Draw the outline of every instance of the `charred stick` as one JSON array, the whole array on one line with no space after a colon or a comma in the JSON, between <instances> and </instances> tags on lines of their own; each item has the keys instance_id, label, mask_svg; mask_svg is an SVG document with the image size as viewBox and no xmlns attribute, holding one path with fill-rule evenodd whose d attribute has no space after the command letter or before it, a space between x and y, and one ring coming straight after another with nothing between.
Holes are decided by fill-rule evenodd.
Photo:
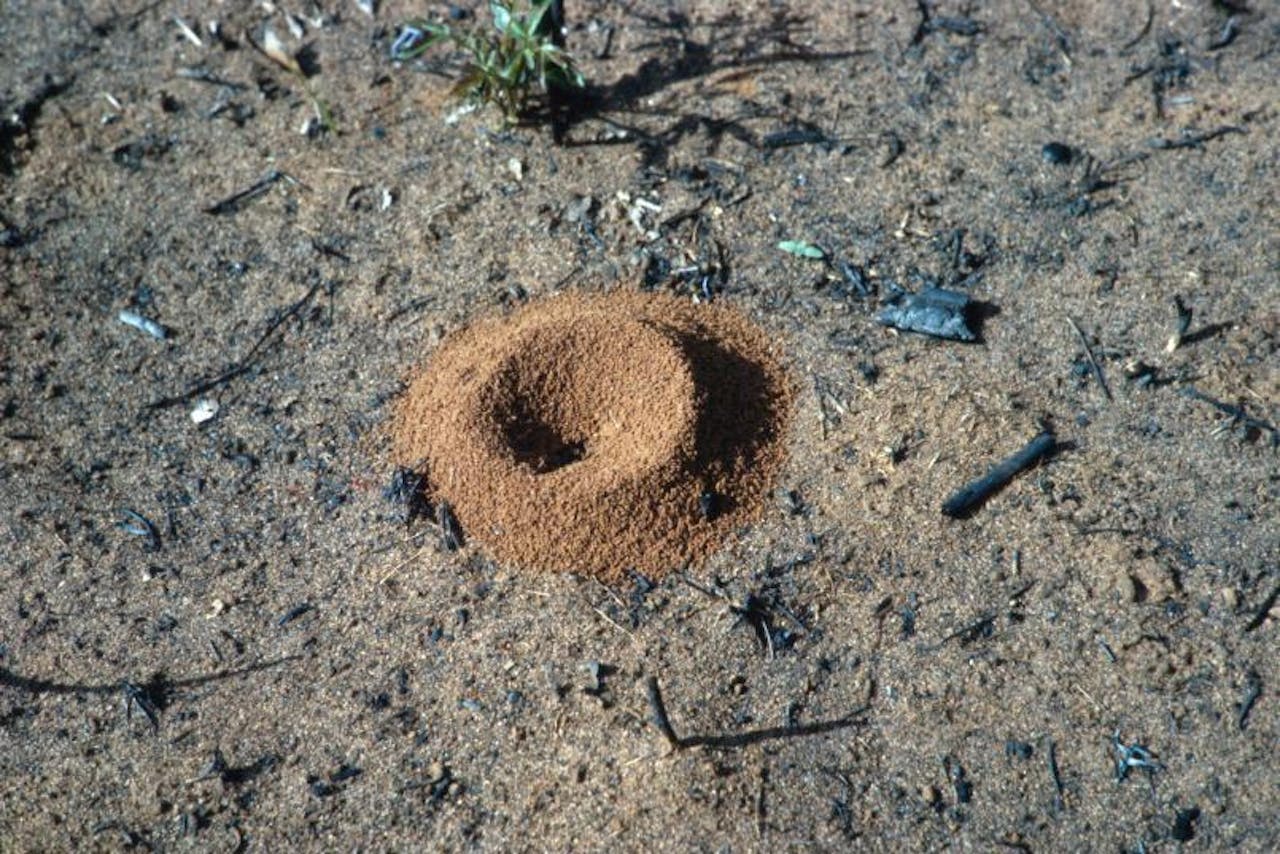
<instances>
[{"instance_id":1,"label":"charred stick","mask_svg":"<svg viewBox=\"0 0 1280 854\"><path fill-rule=\"evenodd\" d=\"M1055 811L1060 812L1064 809L1064 788L1056 758L1055 745L1051 737L1047 742L1047 762L1049 773L1055 789L1054 804Z\"/></svg>"},{"instance_id":2,"label":"charred stick","mask_svg":"<svg viewBox=\"0 0 1280 854\"><path fill-rule=\"evenodd\" d=\"M1222 49L1232 44L1240 33L1239 19L1233 14L1227 21L1219 37L1207 47L1207 51L1214 51Z\"/></svg>"},{"instance_id":3,"label":"charred stick","mask_svg":"<svg viewBox=\"0 0 1280 854\"><path fill-rule=\"evenodd\" d=\"M1258 628L1265 622L1280 596L1280 584L1278 584L1260 606L1251 620L1246 625L1244 629L1245 633L1250 632Z\"/></svg>"},{"instance_id":4,"label":"charred stick","mask_svg":"<svg viewBox=\"0 0 1280 854\"><path fill-rule=\"evenodd\" d=\"M670 722L656 677L650 676L647 681L647 690L649 702L653 716L653 722L670 745L676 749L682 749L684 745L676 734Z\"/></svg>"},{"instance_id":5,"label":"charred stick","mask_svg":"<svg viewBox=\"0 0 1280 854\"><path fill-rule=\"evenodd\" d=\"M985 475L967 484L949 497L942 505L943 514L953 518L958 518L966 515L1013 479L1017 474L1033 465L1055 447L1055 437L1051 431L1046 430L1038 435L1019 451L996 465Z\"/></svg>"},{"instance_id":6,"label":"charred stick","mask_svg":"<svg viewBox=\"0 0 1280 854\"><path fill-rule=\"evenodd\" d=\"M1086 336L1074 319L1068 316L1067 320L1078 336L1084 348L1086 356L1097 381L1108 401L1114 400L1106 382L1104 374L1100 365L1096 359Z\"/></svg>"},{"instance_id":7,"label":"charred stick","mask_svg":"<svg viewBox=\"0 0 1280 854\"><path fill-rule=\"evenodd\" d=\"M1271 434L1271 442L1273 446L1280 444L1280 429L1268 422L1248 415L1243 406L1229 404L1203 393L1191 386L1187 386L1180 392L1185 396L1208 404L1222 413L1226 414L1252 428Z\"/></svg>"},{"instance_id":8,"label":"charred stick","mask_svg":"<svg viewBox=\"0 0 1280 854\"><path fill-rule=\"evenodd\" d=\"M1172 150L1198 147L1209 141L1231 134L1246 134L1247 132L1244 128L1236 126L1222 126L1211 131L1199 133L1192 133L1184 132L1182 136L1176 139L1157 138L1149 140L1148 144L1151 148L1159 150Z\"/></svg>"},{"instance_id":9,"label":"charred stick","mask_svg":"<svg viewBox=\"0 0 1280 854\"><path fill-rule=\"evenodd\" d=\"M805 724L795 724L724 735L694 735L681 738L677 736L668 717L656 677L650 676L647 681L647 691L653 721L670 745L676 749L699 747L714 749L728 749L741 748L764 741L786 738L824 734L861 724L863 715L869 710L869 705L861 707L842 718Z\"/></svg>"},{"instance_id":10,"label":"charred stick","mask_svg":"<svg viewBox=\"0 0 1280 854\"><path fill-rule=\"evenodd\" d=\"M266 193L273 185L282 180L298 183L296 179L279 170L271 170L260 180L251 186L205 208L203 212L214 215L238 212L245 203Z\"/></svg>"},{"instance_id":11,"label":"charred stick","mask_svg":"<svg viewBox=\"0 0 1280 854\"><path fill-rule=\"evenodd\" d=\"M1147 36L1151 29L1154 20L1155 10L1154 3L1148 1L1147 8L1147 14L1144 25L1134 37L1122 45L1122 50L1128 50L1134 47Z\"/></svg>"},{"instance_id":12,"label":"charred stick","mask_svg":"<svg viewBox=\"0 0 1280 854\"><path fill-rule=\"evenodd\" d=\"M245 356L237 363L222 373L193 385L184 392L156 400L146 406L148 410L168 407L185 402L242 375L253 368L256 356L276 330L288 320L298 315L319 291L321 284L317 283L311 287L304 296L271 321Z\"/></svg>"},{"instance_id":13,"label":"charred stick","mask_svg":"<svg viewBox=\"0 0 1280 854\"><path fill-rule=\"evenodd\" d=\"M293 607L277 620L277 627L283 627L305 614L314 608L310 603L304 602Z\"/></svg>"},{"instance_id":14,"label":"charred stick","mask_svg":"<svg viewBox=\"0 0 1280 854\"><path fill-rule=\"evenodd\" d=\"M1238 728L1243 731L1247 725L1249 716L1255 704L1262 694L1262 679L1256 670L1251 669L1247 674L1246 691L1239 707Z\"/></svg>"}]
</instances>

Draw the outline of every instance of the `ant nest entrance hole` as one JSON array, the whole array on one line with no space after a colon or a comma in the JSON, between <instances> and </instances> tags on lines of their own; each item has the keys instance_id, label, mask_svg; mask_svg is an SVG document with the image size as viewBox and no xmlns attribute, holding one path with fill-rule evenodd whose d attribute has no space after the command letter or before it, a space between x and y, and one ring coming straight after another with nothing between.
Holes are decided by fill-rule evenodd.
<instances>
[{"instance_id":1,"label":"ant nest entrance hole","mask_svg":"<svg viewBox=\"0 0 1280 854\"><path fill-rule=\"evenodd\" d=\"M512 353L498 366L489 388L493 395L484 405L489 412L491 438L522 469L540 476L608 466L616 478L642 474L653 469L687 461L698 416L699 398L689 360L675 337L649 321L589 316L567 325L537 327L513 342Z\"/></svg>"}]
</instances>

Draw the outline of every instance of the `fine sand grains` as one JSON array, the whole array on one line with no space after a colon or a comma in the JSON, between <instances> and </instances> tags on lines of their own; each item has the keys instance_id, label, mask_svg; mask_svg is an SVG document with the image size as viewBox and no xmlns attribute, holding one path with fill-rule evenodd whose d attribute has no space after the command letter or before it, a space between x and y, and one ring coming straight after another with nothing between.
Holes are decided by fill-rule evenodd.
<instances>
[{"instance_id":1,"label":"fine sand grains","mask_svg":"<svg viewBox=\"0 0 1280 854\"><path fill-rule=\"evenodd\" d=\"M533 570L583 572L614 580L630 568L654 576L707 557L730 532L755 518L782 463L793 393L770 338L743 315L723 304L697 304L669 295L617 292L604 295L563 294L535 302L509 315L480 321L450 337L412 376L391 420L392 440L396 462L425 472L430 499L449 502L466 536L503 562Z\"/></svg>"}]
</instances>

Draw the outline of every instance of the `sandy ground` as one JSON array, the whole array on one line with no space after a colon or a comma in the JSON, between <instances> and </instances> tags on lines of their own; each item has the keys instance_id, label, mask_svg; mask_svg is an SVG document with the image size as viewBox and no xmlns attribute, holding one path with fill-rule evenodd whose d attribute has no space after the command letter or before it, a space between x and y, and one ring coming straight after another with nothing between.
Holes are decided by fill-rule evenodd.
<instances>
[{"instance_id":1,"label":"sandy ground","mask_svg":"<svg viewBox=\"0 0 1280 854\"><path fill-rule=\"evenodd\" d=\"M1273 4L1142 3L940 2L926 21L914 3L569 3L570 42L593 86L557 144L545 123L506 131L488 110L450 117L448 54L395 68L386 58L396 24L425 5L387 1L371 19L350 2L288 3L305 21L301 41L259 3L9 2L0 16L0 453L0 848L7 850L811 850L1273 850L1280 833L1278 730L1280 299L1279 22ZM436 526L384 496L394 474L381 429L408 370L468 319L558 291L650 288L733 303L781 342L800 391L785 473L768 513L699 569L617 585L496 565L480 549L443 550ZM977 343L898 333L875 322L885 300L935 283L970 295ZM1057 435L1055 452L961 520L940 513L942 499L1047 427ZM304 83L249 47L266 20L308 61ZM653 723L652 676L680 741L673 746ZM334 130L305 135L315 98L332 108ZM163 341L117 320L125 309L164 325ZM783 239L820 245L825 262L779 251ZM1179 298L1192 319L1172 350ZM197 426L189 414L206 399L217 414Z\"/></svg>"}]
</instances>

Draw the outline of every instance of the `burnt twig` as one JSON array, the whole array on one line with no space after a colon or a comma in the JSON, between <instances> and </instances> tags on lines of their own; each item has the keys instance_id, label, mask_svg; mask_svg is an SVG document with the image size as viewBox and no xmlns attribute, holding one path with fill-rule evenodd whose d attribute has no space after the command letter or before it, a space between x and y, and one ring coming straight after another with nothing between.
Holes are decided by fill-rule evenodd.
<instances>
[{"instance_id":1,"label":"burnt twig","mask_svg":"<svg viewBox=\"0 0 1280 854\"><path fill-rule=\"evenodd\" d=\"M271 170L261 179L249 187L205 208L203 212L214 215L238 212L247 202L264 194L277 182L284 180L295 184L299 183L295 178L279 170Z\"/></svg>"},{"instance_id":2,"label":"burnt twig","mask_svg":"<svg viewBox=\"0 0 1280 854\"><path fill-rule=\"evenodd\" d=\"M310 302L322 287L322 283L315 283L304 296L268 323L267 327L245 356L230 368L215 376L197 383L184 392L159 399L148 404L145 408L150 410L168 407L185 402L234 379L251 370L255 363L256 357L271 336L288 320L298 315Z\"/></svg>"},{"instance_id":3,"label":"burnt twig","mask_svg":"<svg viewBox=\"0 0 1280 854\"><path fill-rule=\"evenodd\" d=\"M663 736L673 748L679 749L684 746L671 725L660 690L656 676L650 676L647 681L647 690L649 703L653 714L653 721Z\"/></svg>"},{"instance_id":4,"label":"burnt twig","mask_svg":"<svg viewBox=\"0 0 1280 854\"><path fill-rule=\"evenodd\" d=\"M111 695L122 689L122 681L84 684L72 683L62 683L35 677L22 676L0 665L0 686L37 694L51 694L74 695L84 694ZM300 659L300 655L289 655L277 659L265 661L231 670L224 670L212 674L178 679L162 678L166 690L196 687L234 677L247 675ZM160 681L161 677L154 677L152 682Z\"/></svg>"},{"instance_id":5,"label":"burnt twig","mask_svg":"<svg viewBox=\"0 0 1280 854\"><path fill-rule=\"evenodd\" d=\"M1248 672L1246 678L1246 691L1239 705L1238 728L1242 731L1246 728L1249 716L1255 704L1262 694L1262 680L1257 671L1251 668Z\"/></svg>"},{"instance_id":6,"label":"burnt twig","mask_svg":"<svg viewBox=\"0 0 1280 854\"><path fill-rule=\"evenodd\" d=\"M159 712L168 705L168 698L173 691L180 688L194 687L238 676L243 676L301 658L295 654L271 661L267 661L233 670L224 670L209 675L173 680L159 672L146 682L141 684L128 680L94 684L60 683L44 679L21 676L0 665L0 686L37 694L92 695L106 696L123 693L126 718L131 720L135 707L147 718L154 731L159 729Z\"/></svg>"},{"instance_id":7,"label":"burnt twig","mask_svg":"<svg viewBox=\"0 0 1280 854\"><path fill-rule=\"evenodd\" d=\"M1270 434L1272 446L1280 445L1280 429L1270 423L1248 415L1242 405L1234 405L1226 403L1203 393L1190 385L1181 390L1181 394L1192 399L1206 403L1225 414L1253 429Z\"/></svg>"},{"instance_id":8,"label":"burnt twig","mask_svg":"<svg viewBox=\"0 0 1280 854\"><path fill-rule=\"evenodd\" d=\"M1055 744L1052 739L1048 737L1046 746L1047 766L1055 789L1054 802L1054 808L1056 812L1061 812L1064 808L1064 787L1056 758Z\"/></svg>"},{"instance_id":9,"label":"burnt twig","mask_svg":"<svg viewBox=\"0 0 1280 854\"><path fill-rule=\"evenodd\" d=\"M1238 17L1233 15L1228 18L1219 37L1213 42L1207 46L1206 50L1211 52L1225 48L1231 45L1236 39L1240 32L1240 26Z\"/></svg>"},{"instance_id":10,"label":"burnt twig","mask_svg":"<svg viewBox=\"0 0 1280 854\"><path fill-rule=\"evenodd\" d=\"M1258 628L1265 622L1280 596L1280 584L1278 584L1263 602L1254 615L1244 628L1245 633L1250 632Z\"/></svg>"},{"instance_id":11,"label":"burnt twig","mask_svg":"<svg viewBox=\"0 0 1280 854\"><path fill-rule=\"evenodd\" d=\"M276 623L278 627L283 627L287 625L313 609L313 606L308 602L302 602L289 610L280 617Z\"/></svg>"},{"instance_id":12,"label":"burnt twig","mask_svg":"<svg viewBox=\"0 0 1280 854\"><path fill-rule=\"evenodd\" d=\"M226 88L233 91L243 91L249 87L245 84L225 79L202 67L184 67L177 70L176 75L181 78Z\"/></svg>"},{"instance_id":13,"label":"burnt twig","mask_svg":"<svg viewBox=\"0 0 1280 854\"><path fill-rule=\"evenodd\" d=\"M1154 20L1155 10L1154 3L1149 0L1147 7L1147 15L1143 26L1137 34L1122 45L1122 50L1128 50L1134 47L1145 38L1150 31Z\"/></svg>"},{"instance_id":14,"label":"burnt twig","mask_svg":"<svg viewBox=\"0 0 1280 854\"><path fill-rule=\"evenodd\" d=\"M1100 364L1096 359L1086 336L1074 319L1068 316L1067 320L1078 336L1084 348L1086 356L1098 383L1108 401L1113 400L1112 394L1106 382L1104 374Z\"/></svg>"},{"instance_id":15,"label":"burnt twig","mask_svg":"<svg viewBox=\"0 0 1280 854\"><path fill-rule=\"evenodd\" d=\"M744 747L767 740L823 734L861 724L863 715L869 710L869 706L864 706L839 719L803 724L759 729L734 734L712 735L677 736L667 714L658 683L657 678L650 676L647 681L647 691L654 722L668 742L675 749L702 747L713 749L730 749Z\"/></svg>"},{"instance_id":16,"label":"burnt twig","mask_svg":"<svg viewBox=\"0 0 1280 854\"><path fill-rule=\"evenodd\" d=\"M1148 146L1157 150L1172 150L1198 147L1207 142L1229 134L1246 134L1247 132L1244 128L1236 126L1222 126L1211 131L1198 133L1194 133L1185 131L1176 139L1155 138L1148 141Z\"/></svg>"},{"instance_id":17,"label":"burnt twig","mask_svg":"<svg viewBox=\"0 0 1280 854\"><path fill-rule=\"evenodd\" d=\"M985 475L967 484L949 497L942 505L942 513L955 519L966 516L980 504L1010 481L1020 472L1033 465L1055 447L1055 437L1051 431L1045 430L1016 453L996 465Z\"/></svg>"},{"instance_id":18,"label":"burnt twig","mask_svg":"<svg viewBox=\"0 0 1280 854\"><path fill-rule=\"evenodd\" d=\"M959 639L961 647L966 646L984 637L990 637L994 630L996 614L986 614L975 621L959 629L942 639L943 644L954 639Z\"/></svg>"}]
</instances>

